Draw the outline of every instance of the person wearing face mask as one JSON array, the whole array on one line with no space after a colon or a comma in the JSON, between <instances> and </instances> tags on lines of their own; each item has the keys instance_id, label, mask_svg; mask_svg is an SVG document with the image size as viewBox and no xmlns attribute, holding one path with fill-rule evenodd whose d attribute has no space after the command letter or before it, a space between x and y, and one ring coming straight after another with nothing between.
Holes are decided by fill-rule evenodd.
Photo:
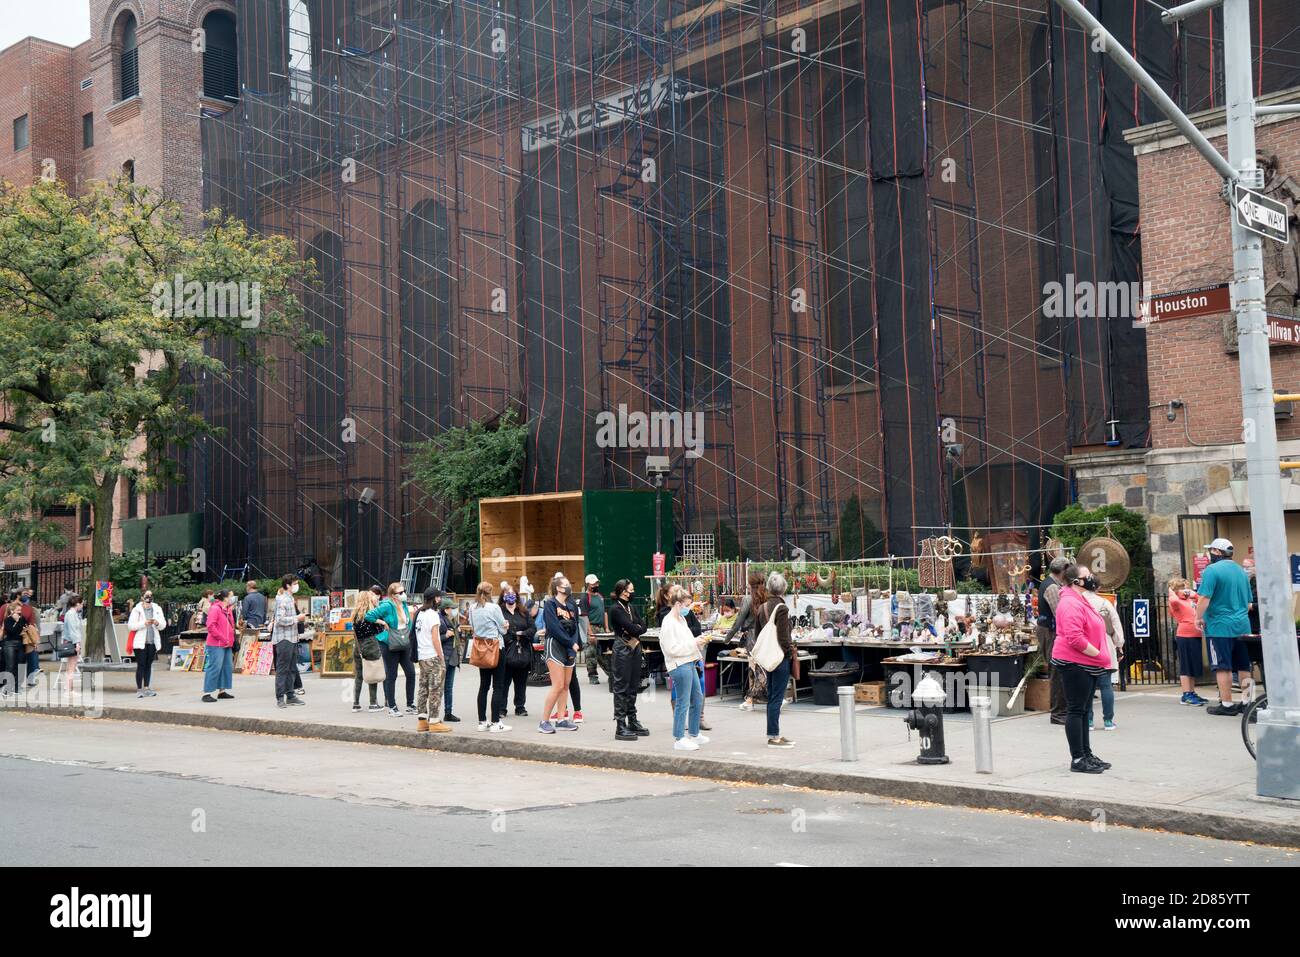
<instances>
[{"instance_id":1,"label":"person wearing face mask","mask_svg":"<svg viewBox=\"0 0 1300 957\"><path fill-rule=\"evenodd\" d=\"M1060 668L1066 703L1065 730L1071 756L1070 771L1097 775L1112 766L1092 753L1086 714L1090 711L1098 680L1108 676L1113 665L1105 640L1105 629L1101 618L1084 597L1084 584L1092 574L1085 565L1070 565L1065 572L1066 587L1061 589L1054 612L1056 629L1051 662L1053 669Z\"/></svg>"},{"instance_id":2,"label":"person wearing face mask","mask_svg":"<svg viewBox=\"0 0 1300 957\"><path fill-rule=\"evenodd\" d=\"M440 632L441 620L439 609L443 592L435 587L430 587L423 593L424 603L414 615L413 627L419 671L417 732L447 733L451 731L450 726L437 720L437 713L442 694L442 685L446 671Z\"/></svg>"},{"instance_id":3,"label":"person wearing face mask","mask_svg":"<svg viewBox=\"0 0 1300 957\"><path fill-rule=\"evenodd\" d=\"M1084 584L1084 597L1102 619L1105 626L1106 643L1112 666L1108 674L1099 679L1098 686L1102 703L1104 729L1108 731L1116 730L1114 685L1120 658L1120 653L1125 643L1124 632L1121 618L1114 604L1098 594L1099 582L1090 573ZM1090 702L1087 717L1089 728L1094 726L1094 708Z\"/></svg>"},{"instance_id":4,"label":"person wearing face mask","mask_svg":"<svg viewBox=\"0 0 1300 957\"><path fill-rule=\"evenodd\" d=\"M614 699L614 715L616 722L616 741L634 741L650 733L637 719L636 702L641 680L643 656L640 639L647 629L634 613L630 604L635 590L631 580L623 579L616 583L611 594L612 601L607 610L609 623L614 635L611 674Z\"/></svg>"},{"instance_id":5,"label":"person wearing face mask","mask_svg":"<svg viewBox=\"0 0 1300 957\"><path fill-rule=\"evenodd\" d=\"M387 595L376 607L365 615L365 620L373 623L380 622L385 626L378 636L385 665L384 694L388 715L399 718L402 713L396 705L396 684L398 667L402 669L405 678L406 710L407 715L417 715L415 669L409 652L410 638L410 617L405 600L405 587L399 582L390 583Z\"/></svg>"},{"instance_id":6,"label":"person wearing face mask","mask_svg":"<svg viewBox=\"0 0 1300 957\"><path fill-rule=\"evenodd\" d=\"M1174 578L1169 581L1167 598L1170 613L1176 624L1175 640L1179 675L1182 692L1180 703L1189 706L1204 706L1209 702L1195 692L1196 682L1203 674L1202 632L1197 621L1195 593L1187 578Z\"/></svg>"},{"instance_id":7,"label":"person wearing face mask","mask_svg":"<svg viewBox=\"0 0 1300 957\"><path fill-rule=\"evenodd\" d=\"M699 668L707 638L694 635L687 619L692 603L691 594L679 585L672 585L667 594L668 609L660 625L660 646L665 665L673 684L673 734L675 750L694 751L711 740L700 734L703 697Z\"/></svg>"},{"instance_id":8,"label":"person wearing face mask","mask_svg":"<svg viewBox=\"0 0 1300 957\"><path fill-rule=\"evenodd\" d=\"M3 663L4 674L0 681L0 696L11 697L18 693L20 677L19 673L20 663L24 660L23 633L26 624L17 595L12 594L4 609L3 633L0 637L0 659Z\"/></svg>"},{"instance_id":9,"label":"person wearing face mask","mask_svg":"<svg viewBox=\"0 0 1300 957\"><path fill-rule=\"evenodd\" d=\"M572 597L572 587L567 578L561 574L552 581L552 594L543 604L543 618L546 637L546 660L551 686L544 703L543 718L538 729L540 733L549 734L558 731L576 731L579 725L567 717L567 699L581 645L578 625L579 611Z\"/></svg>"},{"instance_id":10,"label":"person wearing face mask","mask_svg":"<svg viewBox=\"0 0 1300 957\"><path fill-rule=\"evenodd\" d=\"M232 699L233 676L234 614L235 597L232 591L224 590L217 592L209 606L205 618L207 634L204 665L204 693L201 700L206 703L214 703L219 699Z\"/></svg>"},{"instance_id":11,"label":"person wearing face mask","mask_svg":"<svg viewBox=\"0 0 1300 957\"><path fill-rule=\"evenodd\" d=\"M168 624L161 608L154 603L152 593L145 590L140 602L132 608L128 621L128 630L135 632L133 651L136 663L137 698L157 696L151 688L152 667L162 646L161 634Z\"/></svg>"},{"instance_id":12,"label":"person wearing face mask","mask_svg":"<svg viewBox=\"0 0 1300 957\"><path fill-rule=\"evenodd\" d=\"M506 625L505 641L503 651L505 662L505 676L503 692L503 712L512 684L514 688L514 714L518 717L527 717L526 700L527 679L533 663L533 642L536 630L531 617L525 609L516 592L507 585L500 598L500 605Z\"/></svg>"},{"instance_id":13,"label":"person wearing face mask","mask_svg":"<svg viewBox=\"0 0 1300 957\"><path fill-rule=\"evenodd\" d=\"M458 619L456 600L450 596L443 596L440 602L440 633L445 664L445 670L443 686L444 706L443 722L448 723L457 723L461 720L452 711L454 682L460 663L460 655L458 645Z\"/></svg>"},{"instance_id":14,"label":"person wearing face mask","mask_svg":"<svg viewBox=\"0 0 1300 957\"><path fill-rule=\"evenodd\" d=\"M1248 651L1241 638L1250 633L1249 613L1251 602L1250 583L1245 571L1232 560L1233 545L1228 539L1217 538L1208 547L1211 564L1204 570L1198 590L1197 606L1198 618L1207 640L1211 667L1214 672L1219 693L1219 704L1206 708L1206 713L1219 716L1232 716L1240 714L1242 705L1233 701L1232 681L1235 670L1245 698L1249 701L1252 672Z\"/></svg>"},{"instance_id":15,"label":"person wearing face mask","mask_svg":"<svg viewBox=\"0 0 1300 957\"><path fill-rule=\"evenodd\" d=\"M298 623L305 620L305 613L298 613L294 596L300 588L297 576L291 573L284 575L274 603L272 639L275 665L275 692L278 707L283 708L306 704L295 693L295 678L298 674L297 659Z\"/></svg>"}]
</instances>

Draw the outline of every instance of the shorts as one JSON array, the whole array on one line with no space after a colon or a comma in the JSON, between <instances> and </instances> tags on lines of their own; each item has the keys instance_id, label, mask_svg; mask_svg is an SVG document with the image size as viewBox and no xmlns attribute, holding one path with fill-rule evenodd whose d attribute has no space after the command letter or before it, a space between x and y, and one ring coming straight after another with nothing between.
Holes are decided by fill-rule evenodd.
<instances>
[{"instance_id":1,"label":"shorts","mask_svg":"<svg viewBox=\"0 0 1300 957\"><path fill-rule=\"evenodd\" d=\"M1212 671L1250 672L1252 667L1248 651L1244 643L1235 636L1224 637L1220 636L1209 636L1209 657Z\"/></svg>"},{"instance_id":2,"label":"shorts","mask_svg":"<svg viewBox=\"0 0 1300 957\"><path fill-rule=\"evenodd\" d=\"M1176 637L1178 675L1187 677L1198 678L1202 676L1203 672L1202 639L1198 637Z\"/></svg>"},{"instance_id":3,"label":"shorts","mask_svg":"<svg viewBox=\"0 0 1300 957\"><path fill-rule=\"evenodd\" d=\"M555 662L566 668L575 668L577 656L572 647L573 641L566 643L558 639L549 638L546 643L546 660Z\"/></svg>"}]
</instances>

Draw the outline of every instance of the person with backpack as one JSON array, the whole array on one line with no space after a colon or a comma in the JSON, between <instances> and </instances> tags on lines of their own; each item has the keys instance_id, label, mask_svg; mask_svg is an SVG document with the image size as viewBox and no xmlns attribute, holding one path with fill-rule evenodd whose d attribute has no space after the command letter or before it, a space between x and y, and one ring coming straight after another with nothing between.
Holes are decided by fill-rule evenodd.
<instances>
[{"instance_id":1,"label":"person with backpack","mask_svg":"<svg viewBox=\"0 0 1300 957\"><path fill-rule=\"evenodd\" d=\"M365 620L372 623L383 623L383 629L377 636L385 666L384 692L387 711L390 716L399 717L403 714L396 705L396 682L399 665L405 675L406 714L415 716L418 712L415 701L415 671L409 652L411 619L405 600L405 587L399 581L389 584L386 597L373 609L365 615Z\"/></svg>"},{"instance_id":2,"label":"person with backpack","mask_svg":"<svg viewBox=\"0 0 1300 957\"><path fill-rule=\"evenodd\" d=\"M450 732L451 727L436 719L442 693L442 685L446 671L441 638L441 617L439 608L442 592L434 586L425 590L423 604L415 614L412 629L415 635L414 647L419 671L417 701L417 731L423 732L442 733Z\"/></svg>"},{"instance_id":3,"label":"person with backpack","mask_svg":"<svg viewBox=\"0 0 1300 957\"><path fill-rule=\"evenodd\" d=\"M784 575L773 571L767 578L764 588L769 598L755 611L755 624L757 631L753 649L755 660L767 674L767 744L769 748L792 749L796 743L780 734L780 715L787 687L792 677L798 679L798 664L796 651L792 641L788 607L784 597L788 586ZM773 651L771 645L774 640L781 657L773 667L768 667L766 659Z\"/></svg>"},{"instance_id":4,"label":"person with backpack","mask_svg":"<svg viewBox=\"0 0 1300 957\"><path fill-rule=\"evenodd\" d=\"M536 630L532 619L513 590L505 590L501 596L500 605L506 625L504 648L505 676L503 691L503 712L511 686L514 687L514 714L518 717L526 717L526 687L533 660L533 643Z\"/></svg>"}]
</instances>

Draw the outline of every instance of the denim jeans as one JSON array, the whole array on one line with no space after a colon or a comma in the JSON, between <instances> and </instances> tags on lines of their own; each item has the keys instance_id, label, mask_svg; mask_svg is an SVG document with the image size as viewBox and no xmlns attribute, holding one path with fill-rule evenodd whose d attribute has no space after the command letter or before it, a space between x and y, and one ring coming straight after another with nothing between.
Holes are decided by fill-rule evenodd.
<instances>
[{"instance_id":1,"label":"denim jeans","mask_svg":"<svg viewBox=\"0 0 1300 957\"><path fill-rule=\"evenodd\" d=\"M687 732L691 738L698 736L704 697L696 662L692 661L679 666L670 672L669 676L673 684L673 738L679 741Z\"/></svg>"},{"instance_id":2,"label":"denim jeans","mask_svg":"<svg viewBox=\"0 0 1300 957\"><path fill-rule=\"evenodd\" d=\"M204 667L204 693L208 694L217 691L232 689L233 656L231 647L218 647L210 645L206 647Z\"/></svg>"},{"instance_id":3,"label":"denim jeans","mask_svg":"<svg viewBox=\"0 0 1300 957\"><path fill-rule=\"evenodd\" d=\"M780 737L780 714L789 680L791 669L791 659L785 658L777 667L767 675L768 689L766 706L767 716L767 734L769 738Z\"/></svg>"},{"instance_id":4,"label":"denim jeans","mask_svg":"<svg viewBox=\"0 0 1300 957\"><path fill-rule=\"evenodd\" d=\"M1113 721L1115 710L1115 700L1114 687L1108 674L1098 679L1098 688L1101 698L1103 717L1103 721ZM1089 709L1090 716L1094 711L1094 706L1090 701Z\"/></svg>"},{"instance_id":5,"label":"denim jeans","mask_svg":"<svg viewBox=\"0 0 1300 957\"><path fill-rule=\"evenodd\" d=\"M415 707L416 688L415 668L409 653L409 647L398 652L391 652L385 642L380 642L381 653L385 666L384 694L386 706L391 709L396 707L396 687L397 673L400 666L404 674L406 702L408 707Z\"/></svg>"},{"instance_id":6,"label":"denim jeans","mask_svg":"<svg viewBox=\"0 0 1300 957\"><path fill-rule=\"evenodd\" d=\"M444 709L443 716L454 714L452 709L454 682L458 669L458 667L448 667L445 672L443 684Z\"/></svg>"},{"instance_id":7,"label":"denim jeans","mask_svg":"<svg viewBox=\"0 0 1300 957\"><path fill-rule=\"evenodd\" d=\"M33 649L27 653L26 660L28 681L32 681L41 671L39 650Z\"/></svg>"}]
</instances>

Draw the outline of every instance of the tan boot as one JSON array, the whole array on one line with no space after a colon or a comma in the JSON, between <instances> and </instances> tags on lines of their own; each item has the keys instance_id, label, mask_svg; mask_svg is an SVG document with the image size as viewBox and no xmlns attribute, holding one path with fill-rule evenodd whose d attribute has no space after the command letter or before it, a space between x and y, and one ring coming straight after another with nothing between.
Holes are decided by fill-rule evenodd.
<instances>
[{"instance_id":1,"label":"tan boot","mask_svg":"<svg viewBox=\"0 0 1300 957\"><path fill-rule=\"evenodd\" d=\"M422 716L417 719L417 732L426 732L430 731L430 725L428 719Z\"/></svg>"},{"instance_id":2,"label":"tan boot","mask_svg":"<svg viewBox=\"0 0 1300 957\"><path fill-rule=\"evenodd\" d=\"M439 721L428 726L425 730L434 733L448 733L453 730L450 726Z\"/></svg>"}]
</instances>

